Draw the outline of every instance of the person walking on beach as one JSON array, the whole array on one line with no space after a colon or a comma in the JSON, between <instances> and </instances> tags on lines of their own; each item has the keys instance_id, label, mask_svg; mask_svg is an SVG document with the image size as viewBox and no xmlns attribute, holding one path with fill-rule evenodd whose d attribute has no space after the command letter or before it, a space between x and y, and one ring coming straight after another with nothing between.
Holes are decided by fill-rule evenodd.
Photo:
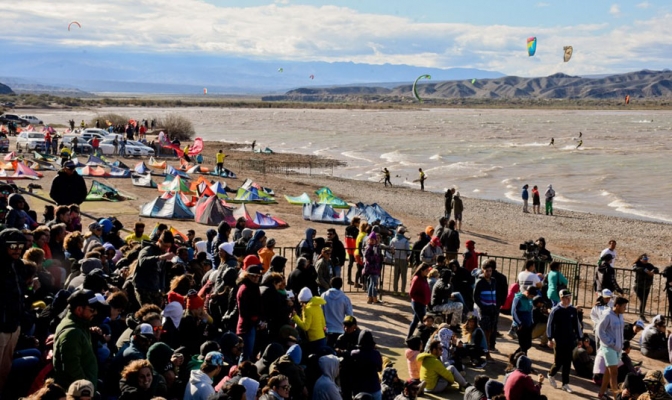
<instances>
[{"instance_id":1,"label":"person walking on beach","mask_svg":"<svg viewBox=\"0 0 672 400\"><path fill-rule=\"evenodd\" d=\"M623 351L624 335L624 325L623 314L627 308L628 299L622 297L618 297L615 302L613 308L601 319L596 328L596 335L599 340L600 346L599 350L604 359L606 367L601 386L598 395L598 399L603 399L606 394L607 388L610 384L614 398L618 392L618 366Z\"/></svg>"},{"instance_id":2,"label":"person walking on beach","mask_svg":"<svg viewBox=\"0 0 672 400\"><path fill-rule=\"evenodd\" d=\"M524 213L529 213L528 208L529 193L528 192L529 185L525 184L523 187L522 195L522 199L524 203L523 210Z\"/></svg>"},{"instance_id":3,"label":"person walking on beach","mask_svg":"<svg viewBox=\"0 0 672 400\"><path fill-rule=\"evenodd\" d=\"M391 185L389 186L393 186L390 180L390 173L388 169L387 168L383 168L384 178L384 183L386 188L388 183Z\"/></svg>"},{"instance_id":4,"label":"person walking on beach","mask_svg":"<svg viewBox=\"0 0 672 400\"><path fill-rule=\"evenodd\" d=\"M564 289L560 291L561 302L552 309L547 322L547 336L549 340L549 347L554 349L554 363L551 367L548 373L549 382L552 387L557 388L557 384L554 377L557 372L562 368L562 389L570 393L572 392L570 387L568 386L570 373L572 365L572 353L576 343L582 338L582 331L579 323L577 309L571 304L572 296L570 290Z\"/></svg>"},{"instance_id":5,"label":"person walking on beach","mask_svg":"<svg viewBox=\"0 0 672 400\"><path fill-rule=\"evenodd\" d=\"M551 138L551 140L549 144L549 146L554 146L554 138Z\"/></svg>"},{"instance_id":6,"label":"person walking on beach","mask_svg":"<svg viewBox=\"0 0 672 400\"><path fill-rule=\"evenodd\" d=\"M553 199L556 195L554 190L553 189L551 184L549 184L545 193L545 207L546 215L553 215Z\"/></svg>"},{"instance_id":7,"label":"person walking on beach","mask_svg":"<svg viewBox=\"0 0 672 400\"><path fill-rule=\"evenodd\" d=\"M445 198L445 213L444 215L447 220L450 220L450 218L452 210L452 204L453 196L456 190L454 187L453 188L447 189L444 196Z\"/></svg>"},{"instance_id":8,"label":"person walking on beach","mask_svg":"<svg viewBox=\"0 0 672 400\"><path fill-rule=\"evenodd\" d=\"M421 187L421 191L424 191L424 182L426 179L426 175L423 171L422 168L419 168L419 177L418 181L420 182Z\"/></svg>"},{"instance_id":9,"label":"person walking on beach","mask_svg":"<svg viewBox=\"0 0 672 400\"><path fill-rule=\"evenodd\" d=\"M252 152L254 152L256 144L256 140L255 139L251 145Z\"/></svg>"},{"instance_id":10,"label":"person walking on beach","mask_svg":"<svg viewBox=\"0 0 672 400\"><path fill-rule=\"evenodd\" d=\"M224 160L226 156L227 155L223 154L223 150L221 148L218 153L216 155L216 166L215 171L217 175L220 175L223 171Z\"/></svg>"},{"instance_id":11,"label":"person walking on beach","mask_svg":"<svg viewBox=\"0 0 672 400\"><path fill-rule=\"evenodd\" d=\"M453 197L452 204L454 215L454 219L457 225L457 230L461 232L462 220L462 214L464 209L462 200L459 192L456 192Z\"/></svg>"},{"instance_id":12,"label":"person walking on beach","mask_svg":"<svg viewBox=\"0 0 672 400\"><path fill-rule=\"evenodd\" d=\"M533 213L536 214L540 214L540 195L538 189L539 188L535 185L532 190L533 200Z\"/></svg>"}]
</instances>

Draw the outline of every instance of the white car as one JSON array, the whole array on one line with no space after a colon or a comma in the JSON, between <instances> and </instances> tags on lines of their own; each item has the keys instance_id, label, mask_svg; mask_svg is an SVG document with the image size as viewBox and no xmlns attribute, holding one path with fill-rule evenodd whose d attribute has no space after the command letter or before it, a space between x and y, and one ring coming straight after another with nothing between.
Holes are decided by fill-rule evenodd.
<instances>
[{"instance_id":1,"label":"white car","mask_svg":"<svg viewBox=\"0 0 672 400\"><path fill-rule=\"evenodd\" d=\"M125 147L125 152L126 156L147 156L147 151L129 141ZM99 144L99 148L104 155L113 155L115 150L114 143L114 138L103 139ZM117 151L119 151L121 147L121 140L119 140L118 143Z\"/></svg>"},{"instance_id":2,"label":"white car","mask_svg":"<svg viewBox=\"0 0 672 400\"><path fill-rule=\"evenodd\" d=\"M28 115L21 115L20 118L27 120L30 124L39 125L43 125L43 121L38 118L34 116Z\"/></svg>"},{"instance_id":3,"label":"white car","mask_svg":"<svg viewBox=\"0 0 672 400\"><path fill-rule=\"evenodd\" d=\"M45 134L37 132L22 132L17 138L16 145L16 149L21 150L22 148L28 151L33 151L35 150L43 152L46 150Z\"/></svg>"},{"instance_id":4,"label":"white car","mask_svg":"<svg viewBox=\"0 0 672 400\"><path fill-rule=\"evenodd\" d=\"M80 133L80 141L85 142L87 142L95 137L102 141L102 140L113 137L109 135L109 133L101 129L97 129L93 128L95 129L87 129Z\"/></svg>"},{"instance_id":5,"label":"white car","mask_svg":"<svg viewBox=\"0 0 672 400\"><path fill-rule=\"evenodd\" d=\"M138 141L128 141L128 144L130 144L140 149L141 151L141 155L144 156L154 156L155 152L155 150L151 147L144 144Z\"/></svg>"}]
</instances>

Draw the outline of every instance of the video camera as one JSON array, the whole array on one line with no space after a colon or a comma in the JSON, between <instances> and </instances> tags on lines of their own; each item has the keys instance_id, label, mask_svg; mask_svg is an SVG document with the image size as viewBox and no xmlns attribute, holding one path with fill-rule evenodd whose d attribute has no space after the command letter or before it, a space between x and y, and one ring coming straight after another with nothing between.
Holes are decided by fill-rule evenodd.
<instances>
[{"instance_id":1,"label":"video camera","mask_svg":"<svg viewBox=\"0 0 672 400\"><path fill-rule=\"evenodd\" d=\"M524 251L523 256L524 257L528 259L534 259L538 258L539 252L539 247L534 241L530 240L529 240L519 245L519 250L520 250Z\"/></svg>"}]
</instances>

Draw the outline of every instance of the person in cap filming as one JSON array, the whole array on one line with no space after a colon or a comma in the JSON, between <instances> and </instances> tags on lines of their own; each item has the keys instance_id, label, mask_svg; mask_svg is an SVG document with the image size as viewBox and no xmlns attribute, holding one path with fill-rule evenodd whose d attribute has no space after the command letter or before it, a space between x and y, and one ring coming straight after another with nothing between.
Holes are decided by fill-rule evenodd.
<instances>
[{"instance_id":1,"label":"person in cap filming","mask_svg":"<svg viewBox=\"0 0 672 400\"><path fill-rule=\"evenodd\" d=\"M75 163L72 161L66 161L61 169L53 180L50 192L50 197L59 205L81 204L85 199L88 193L87 187L84 178L75 171L76 167Z\"/></svg>"},{"instance_id":2,"label":"person in cap filming","mask_svg":"<svg viewBox=\"0 0 672 400\"><path fill-rule=\"evenodd\" d=\"M55 333L55 339L53 347L53 363L56 382L68 388L74 381L84 379L93 383L95 390L98 380L98 362L91 343L91 322L101 308L108 305L103 296L90 290L83 289L75 292L68 298L68 310L65 317L58 326Z\"/></svg>"}]
</instances>

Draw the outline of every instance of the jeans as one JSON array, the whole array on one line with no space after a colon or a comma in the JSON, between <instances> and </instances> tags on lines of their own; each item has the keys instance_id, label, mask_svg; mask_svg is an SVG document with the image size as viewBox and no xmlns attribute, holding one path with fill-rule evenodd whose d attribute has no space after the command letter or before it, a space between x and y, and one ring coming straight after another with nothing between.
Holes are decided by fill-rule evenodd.
<instances>
[{"instance_id":1,"label":"jeans","mask_svg":"<svg viewBox=\"0 0 672 400\"><path fill-rule=\"evenodd\" d=\"M14 351L20 335L20 327L18 327L14 333L0 333L0 394L4 387L5 381L9 373L12 366Z\"/></svg>"},{"instance_id":2,"label":"jeans","mask_svg":"<svg viewBox=\"0 0 672 400\"><path fill-rule=\"evenodd\" d=\"M395 293L398 292L398 283L401 278L401 292L405 292L407 278L408 266L408 261L404 258L397 258L394 260L393 279L393 290Z\"/></svg>"},{"instance_id":3,"label":"jeans","mask_svg":"<svg viewBox=\"0 0 672 400\"><path fill-rule=\"evenodd\" d=\"M636 289L636 293L638 298L640 302L639 307L639 314L641 315L645 315L646 311L646 306L650 292L651 288L650 286L645 286L647 287L641 287Z\"/></svg>"},{"instance_id":4,"label":"jeans","mask_svg":"<svg viewBox=\"0 0 672 400\"><path fill-rule=\"evenodd\" d=\"M312 355L313 354L320 354L322 348L326 347L327 345L327 341L326 337L324 338L309 342L309 347Z\"/></svg>"},{"instance_id":5,"label":"jeans","mask_svg":"<svg viewBox=\"0 0 672 400\"><path fill-rule=\"evenodd\" d=\"M254 359L253 356L254 347L256 336L256 329L253 327L248 330L248 332L242 333L238 335L243 339L243 351L240 357L240 362Z\"/></svg>"},{"instance_id":6,"label":"jeans","mask_svg":"<svg viewBox=\"0 0 672 400\"><path fill-rule=\"evenodd\" d=\"M332 268L332 277L341 277L342 266L338 265L333 265Z\"/></svg>"},{"instance_id":7,"label":"jeans","mask_svg":"<svg viewBox=\"0 0 672 400\"><path fill-rule=\"evenodd\" d=\"M380 277L379 275L369 275L367 276L368 280L368 287L367 292L370 297L377 297L377 288Z\"/></svg>"},{"instance_id":8,"label":"jeans","mask_svg":"<svg viewBox=\"0 0 672 400\"><path fill-rule=\"evenodd\" d=\"M413 318L408 330L407 338L410 338L414 333L418 325L423 319L426 313L426 306L420 303L414 302L416 301L411 301L411 305L413 312Z\"/></svg>"},{"instance_id":9,"label":"jeans","mask_svg":"<svg viewBox=\"0 0 672 400\"><path fill-rule=\"evenodd\" d=\"M12 372L19 372L27 370L37 365L40 361L42 357L41 352L37 349L32 348L28 349L20 350L14 354L14 358L12 364Z\"/></svg>"},{"instance_id":10,"label":"jeans","mask_svg":"<svg viewBox=\"0 0 672 400\"><path fill-rule=\"evenodd\" d=\"M528 199L524 199L523 201L524 203L523 208L523 212L528 212Z\"/></svg>"}]
</instances>

